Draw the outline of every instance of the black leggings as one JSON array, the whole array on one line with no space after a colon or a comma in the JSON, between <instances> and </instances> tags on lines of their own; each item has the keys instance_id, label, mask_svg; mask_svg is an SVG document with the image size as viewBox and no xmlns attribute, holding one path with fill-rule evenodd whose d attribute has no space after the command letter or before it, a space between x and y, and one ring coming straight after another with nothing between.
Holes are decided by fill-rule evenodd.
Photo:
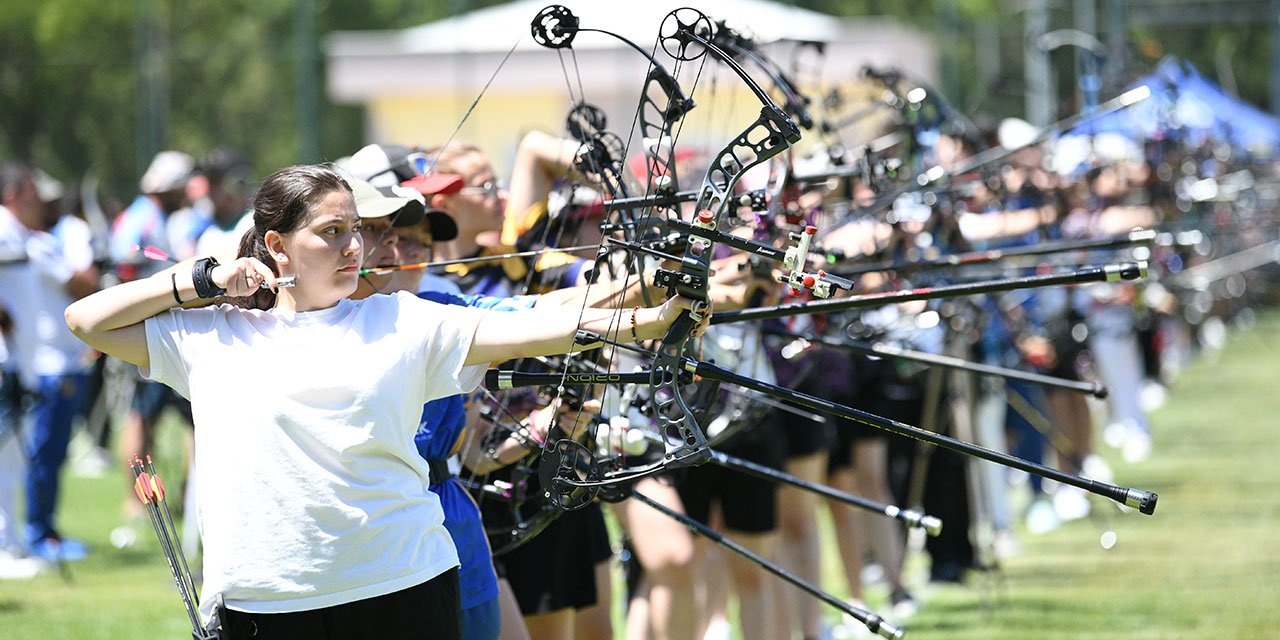
<instances>
[{"instance_id":1,"label":"black leggings","mask_svg":"<svg viewBox=\"0 0 1280 640\"><path fill-rule=\"evenodd\" d=\"M460 640L459 577L456 567L420 585L394 593L320 609L293 613L263 614L227 610L223 626L226 638L230 640L396 640L405 639Z\"/></svg>"}]
</instances>

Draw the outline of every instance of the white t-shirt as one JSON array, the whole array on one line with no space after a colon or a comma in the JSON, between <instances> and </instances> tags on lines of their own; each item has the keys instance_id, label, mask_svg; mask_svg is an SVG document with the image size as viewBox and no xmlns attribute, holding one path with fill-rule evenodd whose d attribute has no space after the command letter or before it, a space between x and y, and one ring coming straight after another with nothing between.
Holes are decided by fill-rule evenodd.
<instances>
[{"instance_id":1,"label":"white t-shirt","mask_svg":"<svg viewBox=\"0 0 1280 640\"><path fill-rule=\"evenodd\" d=\"M87 364L88 347L67 328L64 313L71 300L65 285L73 274L89 267L92 262L91 236L87 224L78 218L64 215L50 232L29 230L7 209L0 206L0 255L25 258L25 260L0 265L0 305L6 309L13 321L9 355L22 383L29 388L35 388L37 377L82 372Z\"/></svg>"},{"instance_id":2,"label":"white t-shirt","mask_svg":"<svg viewBox=\"0 0 1280 640\"><path fill-rule=\"evenodd\" d=\"M413 441L425 401L473 390L479 383L487 366L462 366L483 312L426 302L406 293L343 301L329 309L295 314L238 309L228 305L192 310L173 309L145 321L150 364L145 376L170 386L191 400L196 428L196 464L200 526L205 546L202 613L208 617L220 592L229 608L258 614L312 610L388 594L418 585L459 564L437 497L429 491L429 472Z\"/></svg>"}]
</instances>

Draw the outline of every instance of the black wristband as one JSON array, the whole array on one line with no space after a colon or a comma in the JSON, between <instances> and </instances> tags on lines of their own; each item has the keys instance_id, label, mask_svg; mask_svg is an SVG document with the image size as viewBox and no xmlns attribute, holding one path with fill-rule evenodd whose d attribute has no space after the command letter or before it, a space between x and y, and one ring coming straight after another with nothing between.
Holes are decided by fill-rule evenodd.
<instances>
[{"instance_id":1,"label":"black wristband","mask_svg":"<svg viewBox=\"0 0 1280 640\"><path fill-rule=\"evenodd\" d=\"M176 272L171 272L172 292L175 302L180 305L184 303L180 298L176 282Z\"/></svg>"},{"instance_id":2,"label":"black wristband","mask_svg":"<svg viewBox=\"0 0 1280 640\"><path fill-rule=\"evenodd\" d=\"M192 268L192 280L199 298L208 299L225 295L226 289L216 286L210 274L214 267L219 266L219 262L214 257L206 257L196 261Z\"/></svg>"}]
</instances>

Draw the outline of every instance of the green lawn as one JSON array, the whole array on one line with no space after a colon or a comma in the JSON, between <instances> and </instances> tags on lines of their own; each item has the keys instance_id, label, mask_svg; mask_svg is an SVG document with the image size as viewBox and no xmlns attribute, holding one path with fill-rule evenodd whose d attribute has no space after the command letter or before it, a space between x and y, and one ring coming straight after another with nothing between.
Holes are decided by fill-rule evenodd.
<instances>
[{"instance_id":1,"label":"green lawn","mask_svg":"<svg viewBox=\"0 0 1280 640\"><path fill-rule=\"evenodd\" d=\"M1196 362L1180 376L1165 407L1153 416L1156 448L1150 461L1130 466L1110 456L1118 483L1159 492L1160 500L1156 516L1123 513L1097 500L1092 518L1064 525L1048 535L1019 537L1021 551L995 575L979 576L967 587L919 588L923 609L907 626L911 639L946 638L1274 638L1280 625L1280 501L1273 493L1280 480L1280 314L1265 314L1256 329L1232 337L1224 351ZM122 478L85 479L68 476L61 519L66 533L91 544L91 558L72 566L70 576L46 575L27 581L0 582L0 639L188 638L186 618L157 546L149 534L138 551L118 552L107 543L110 530L119 523ZM182 455L171 426L161 459L175 460ZM1118 534L1114 548L1104 551L1098 540L1106 529ZM162 469L171 487L178 482Z\"/></svg>"},{"instance_id":2,"label":"green lawn","mask_svg":"<svg viewBox=\"0 0 1280 640\"><path fill-rule=\"evenodd\" d=\"M1152 416L1155 450L1149 461L1130 466L1109 455L1118 484L1156 491L1161 495L1155 516L1119 512L1102 499L1094 502L1095 517L1067 524L1045 536L1021 535L1021 553L1005 563L1001 574L966 588L933 591L919 615L908 624L909 638L1252 638L1275 637L1280 624L1280 542L1274 528L1280 524L1280 502L1272 492L1280 485L1280 345L1280 317L1270 313L1254 330L1234 336L1223 351L1193 363L1177 380L1168 403ZM1106 551L1098 540L1106 529L1116 532L1116 546Z\"/></svg>"}]
</instances>

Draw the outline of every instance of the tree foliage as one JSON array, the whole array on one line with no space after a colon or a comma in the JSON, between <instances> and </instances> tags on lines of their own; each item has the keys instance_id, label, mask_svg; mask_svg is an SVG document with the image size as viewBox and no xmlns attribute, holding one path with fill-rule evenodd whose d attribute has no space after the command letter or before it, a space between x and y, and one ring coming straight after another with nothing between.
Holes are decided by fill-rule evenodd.
<instances>
[{"instance_id":1,"label":"tree foliage","mask_svg":"<svg viewBox=\"0 0 1280 640\"><path fill-rule=\"evenodd\" d=\"M363 122L360 110L328 104L320 90L320 131L299 133L296 89L297 57L296 4L293 0L231 0L215 3L192 3L167 0L98 1L94 0L43 0L39 2L0 2L0 157L31 159L58 176L72 178L91 171L100 177L108 193L119 199L131 197L139 173L156 150L173 147L199 156L217 146L228 145L242 151L262 172L299 161L299 135L319 136L323 158L334 158L361 143ZM404 27L444 17L450 9L438 3L374 0L356 3L315 0L316 40L330 30Z\"/></svg>"},{"instance_id":2,"label":"tree foliage","mask_svg":"<svg viewBox=\"0 0 1280 640\"><path fill-rule=\"evenodd\" d=\"M416 0L230 0L214 3L167 0L43 0L0 3L0 157L32 159L55 175L70 179L94 171L112 196L130 198L140 170L158 148L178 148L198 156L221 144L240 149L262 172L302 160L332 159L354 149L362 142L364 122L360 108L332 104L324 98L321 69L316 99L320 119L315 130L299 131L297 10L313 2L315 21L314 43L331 30L399 29L497 3L493 0L422 1ZM794 5L841 16L888 15L936 36L945 76L938 85L955 105L966 111L984 110L1000 116L1022 113L1023 0L794 0ZM1269 35L1266 20L1252 24L1172 29L1134 28L1119 83L1149 69L1162 54L1187 57L1212 79L1227 70L1242 96L1257 104L1267 104ZM1075 73L1072 55L1054 55L1060 97L1071 98ZM1051 28L1072 27L1072 2L1049 2ZM303 135L318 139L320 158L300 158ZM983 56L1000 61L998 69L982 68ZM1108 0L1095 0L1101 20ZM978 38L984 32L998 35L994 40ZM1068 99L1063 111L1075 109Z\"/></svg>"},{"instance_id":3,"label":"tree foliage","mask_svg":"<svg viewBox=\"0 0 1280 640\"><path fill-rule=\"evenodd\" d=\"M1024 102L1025 11L1032 0L792 0L797 6L841 16L887 15L935 35L944 77L939 84L953 104L970 113L984 111L1000 117L1023 114ZM1236 23L1216 23L1206 14L1203 24L1157 27L1138 25L1126 14L1127 0L1044 0L1049 14L1049 30L1076 28L1074 12L1080 4L1092 4L1097 22L1093 34L1106 43L1117 28L1121 29L1123 46L1109 48L1106 59L1108 84L1102 88L1103 98L1115 94L1137 77L1150 72L1163 56L1170 55L1192 62L1201 72L1248 102L1277 113L1280 105L1269 104L1271 76L1280 72L1269 67L1273 23L1280 18L1266 3L1221 0L1225 3L1251 6L1258 19ZM1071 46L1050 54L1061 118L1079 111L1076 82L1080 70ZM1197 5L1186 0L1148 0L1142 3L1158 9L1161 3L1169 4L1168 12L1211 11L1216 3L1207 0ZM998 38L993 42L982 41L983 30L993 30ZM983 67L984 62L995 61L996 69ZM1113 18L1117 9L1121 18L1118 24Z\"/></svg>"}]
</instances>

